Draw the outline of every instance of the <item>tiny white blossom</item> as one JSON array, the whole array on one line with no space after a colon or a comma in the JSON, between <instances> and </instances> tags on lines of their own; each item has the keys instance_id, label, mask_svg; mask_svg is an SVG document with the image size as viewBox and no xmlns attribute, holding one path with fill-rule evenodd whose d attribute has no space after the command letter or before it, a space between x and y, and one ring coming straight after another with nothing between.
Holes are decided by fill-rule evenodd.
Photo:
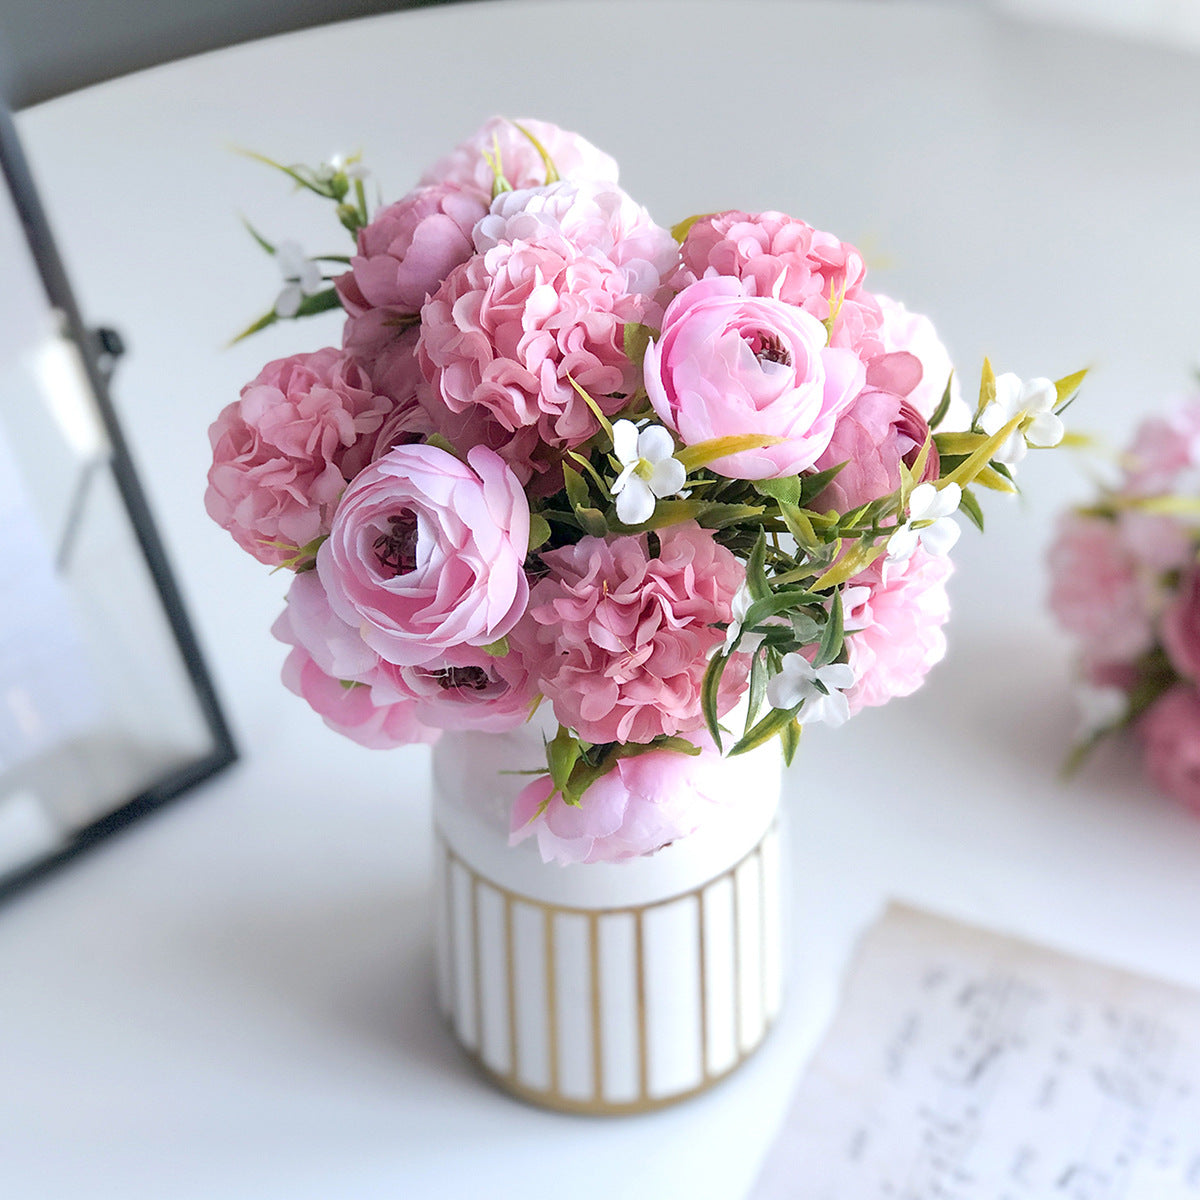
<instances>
[{"instance_id":1,"label":"tiny white blossom","mask_svg":"<svg viewBox=\"0 0 1200 1200\"><path fill-rule=\"evenodd\" d=\"M1077 738L1081 740L1088 740L1119 725L1129 712L1129 698L1121 689L1114 687L1099 687L1088 685L1081 685L1075 689L1075 698L1079 716Z\"/></svg>"},{"instance_id":2,"label":"tiny white blossom","mask_svg":"<svg viewBox=\"0 0 1200 1200\"><path fill-rule=\"evenodd\" d=\"M726 631L725 642L721 650L722 654L729 654L735 641L741 633L746 616L753 602L748 586L744 582L738 589L731 601L731 619ZM763 641L761 634L746 633L742 638L739 649L746 652L753 652Z\"/></svg>"},{"instance_id":3,"label":"tiny white blossom","mask_svg":"<svg viewBox=\"0 0 1200 1200\"><path fill-rule=\"evenodd\" d=\"M349 162L343 154L334 154L328 161L320 166L315 173L317 178L323 182L328 182L336 175L340 173L352 180L363 180L369 175L369 170L358 161Z\"/></svg>"},{"instance_id":4,"label":"tiny white blossom","mask_svg":"<svg viewBox=\"0 0 1200 1200\"><path fill-rule=\"evenodd\" d=\"M637 525L651 519L657 500L680 493L686 480L686 471L682 463L674 457L675 445L670 433L663 426L649 425L640 430L632 421L622 419L613 424L614 455L623 468L610 488L615 499L618 518L626 525Z\"/></svg>"},{"instance_id":5,"label":"tiny white blossom","mask_svg":"<svg viewBox=\"0 0 1200 1200\"><path fill-rule=\"evenodd\" d=\"M286 283L275 300L274 311L280 318L290 318L296 315L304 296L311 296L320 291L324 283L320 266L317 262L306 257L300 245L296 241L284 240L276 246L275 257Z\"/></svg>"},{"instance_id":6,"label":"tiny white blossom","mask_svg":"<svg viewBox=\"0 0 1200 1200\"><path fill-rule=\"evenodd\" d=\"M1014 466L1026 456L1028 446L1047 447L1058 445L1064 435L1065 429L1062 420L1052 411L1057 402L1057 391L1052 381L1040 377L1024 381L1014 374L1005 373L995 379L996 396L985 407L979 419L980 428L990 436L995 434L1017 416L1024 415L1030 418L1011 434L992 457L997 461Z\"/></svg>"},{"instance_id":7,"label":"tiny white blossom","mask_svg":"<svg viewBox=\"0 0 1200 1200\"><path fill-rule=\"evenodd\" d=\"M958 510L962 494L959 484L950 483L939 489L927 482L915 487L909 497L908 519L890 536L887 545L887 564L908 560L919 544L931 555L946 555L957 541L961 531L952 514Z\"/></svg>"},{"instance_id":8,"label":"tiny white blossom","mask_svg":"<svg viewBox=\"0 0 1200 1200\"><path fill-rule=\"evenodd\" d=\"M787 710L802 704L798 716L803 723L823 722L833 727L842 725L849 718L849 705L845 692L855 684L854 671L846 664L832 664L816 668L798 652L784 656L780 672L768 681L766 692L767 700L773 708Z\"/></svg>"}]
</instances>

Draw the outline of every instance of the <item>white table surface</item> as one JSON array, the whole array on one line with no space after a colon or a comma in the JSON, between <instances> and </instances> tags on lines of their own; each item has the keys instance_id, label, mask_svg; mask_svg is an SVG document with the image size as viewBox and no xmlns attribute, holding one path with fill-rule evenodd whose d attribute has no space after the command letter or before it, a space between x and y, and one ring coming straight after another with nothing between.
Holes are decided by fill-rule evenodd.
<instances>
[{"instance_id":1,"label":"white table surface","mask_svg":"<svg viewBox=\"0 0 1200 1200\"><path fill-rule=\"evenodd\" d=\"M839 974L860 931L893 896L1187 984L1200 985L1200 822L1151 792L1132 763L1110 754L1066 789L1054 777L1072 723L1065 651L1043 612L1043 554L1055 511L1087 486L1068 455L1031 460L1025 501L991 504L987 539L967 530L958 549L950 655L918 696L865 714L840 732L812 731L788 782L796 874L793 985L787 1013L757 1059L708 1096L655 1116L606 1122L540 1113L488 1089L461 1058L434 1013L429 925L428 771L423 750L372 754L337 738L276 682L283 651L267 634L287 583L246 558L202 512L208 422L267 358L336 340L337 318L283 327L229 351L222 343L272 299L277 279L237 223L240 210L272 237L296 236L313 250L337 243L323 206L228 149L236 143L295 161L361 148L389 198L492 112L541 116L582 131L621 161L625 186L664 222L719 207L782 208L858 242L876 263L875 286L933 315L968 378L988 351L999 369L1053 375L1096 364L1075 421L1117 439L1186 386L1200 340L1200 60L1006 21L980 11L903 5L565 0L456 6L352 23L234 49L110 83L21 114L20 124L87 315L120 327L132 348L117 380L120 413L245 755L241 766L0 909L0 1193L6 1200L447 1197L736 1199L749 1186L796 1075L833 1008Z\"/></svg>"}]
</instances>

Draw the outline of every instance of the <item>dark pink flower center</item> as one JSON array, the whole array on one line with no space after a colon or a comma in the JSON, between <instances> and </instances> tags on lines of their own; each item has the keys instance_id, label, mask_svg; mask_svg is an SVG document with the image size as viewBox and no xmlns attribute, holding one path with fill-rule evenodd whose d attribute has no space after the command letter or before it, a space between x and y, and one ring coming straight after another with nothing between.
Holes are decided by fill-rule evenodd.
<instances>
[{"instance_id":1,"label":"dark pink flower center","mask_svg":"<svg viewBox=\"0 0 1200 1200\"><path fill-rule=\"evenodd\" d=\"M382 570L393 577L413 571L416 566L417 532L417 519L410 510L404 510L401 514L388 517L388 530L380 535L372 545Z\"/></svg>"},{"instance_id":2,"label":"dark pink flower center","mask_svg":"<svg viewBox=\"0 0 1200 1200\"><path fill-rule=\"evenodd\" d=\"M792 358L790 352L779 335L772 332L762 330L753 332L747 340L756 358L761 362L769 362L782 364L786 366L792 366Z\"/></svg>"},{"instance_id":3,"label":"dark pink flower center","mask_svg":"<svg viewBox=\"0 0 1200 1200\"><path fill-rule=\"evenodd\" d=\"M478 666L458 667L451 666L430 672L430 677L434 679L443 690L465 690L484 691L492 681L484 668Z\"/></svg>"}]
</instances>

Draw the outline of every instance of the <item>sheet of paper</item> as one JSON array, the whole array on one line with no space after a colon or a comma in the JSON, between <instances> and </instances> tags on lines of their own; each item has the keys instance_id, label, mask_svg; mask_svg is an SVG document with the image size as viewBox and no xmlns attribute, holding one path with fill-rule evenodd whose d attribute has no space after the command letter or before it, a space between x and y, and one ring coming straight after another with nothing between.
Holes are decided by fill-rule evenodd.
<instances>
[{"instance_id":1,"label":"sheet of paper","mask_svg":"<svg viewBox=\"0 0 1200 1200\"><path fill-rule=\"evenodd\" d=\"M1200 1200L1200 994L895 905L866 935L858 951L836 1017L796 1093L750 1200Z\"/></svg>"}]
</instances>

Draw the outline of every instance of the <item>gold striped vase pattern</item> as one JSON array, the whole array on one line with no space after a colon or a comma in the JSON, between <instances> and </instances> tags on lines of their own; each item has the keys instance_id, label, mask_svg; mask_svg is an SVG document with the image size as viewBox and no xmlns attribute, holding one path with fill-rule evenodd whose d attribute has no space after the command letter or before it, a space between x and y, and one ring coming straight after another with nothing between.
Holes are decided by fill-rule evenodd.
<instances>
[{"instance_id":1,"label":"gold striped vase pattern","mask_svg":"<svg viewBox=\"0 0 1200 1200\"><path fill-rule=\"evenodd\" d=\"M670 894L636 903L561 903L527 894L508 877L507 886L479 863L470 838L459 836L461 822L436 821L435 871L439 995L444 1012L458 1040L480 1067L503 1088L541 1105L567 1111L614 1114L650 1111L703 1091L733 1071L760 1044L779 1009L782 995L781 858L777 815L778 767L774 766L775 794L755 807L768 818L759 838L722 871L707 869L701 881L680 891L678 867L669 874ZM595 868L547 866L530 859L548 877ZM659 854L687 853L687 838Z\"/></svg>"}]
</instances>

